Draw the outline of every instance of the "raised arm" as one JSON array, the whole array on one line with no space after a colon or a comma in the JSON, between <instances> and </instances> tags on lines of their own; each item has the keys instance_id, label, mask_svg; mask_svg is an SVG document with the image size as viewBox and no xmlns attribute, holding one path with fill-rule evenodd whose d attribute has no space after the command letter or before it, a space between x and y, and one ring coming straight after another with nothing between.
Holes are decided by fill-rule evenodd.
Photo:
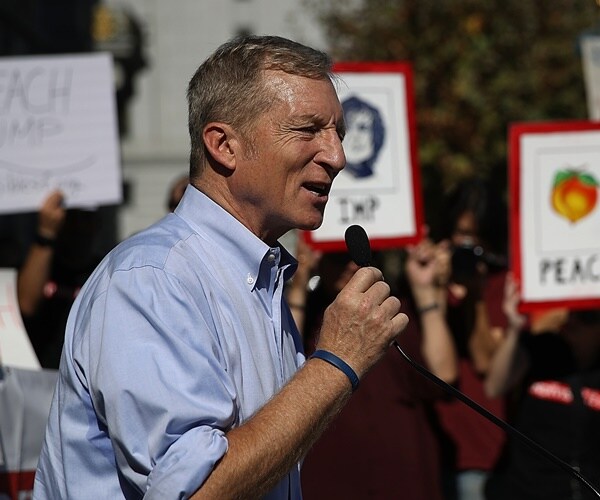
<instances>
[{"instance_id":1,"label":"raised arm","mask_svg":"<svg viewBox=\"0 0 600 500\"><path fill-rule=\"evenodd\" d=\"M478 373L483 374L487 373L494 354L502 340L503 333L501 328L491 326L488 314L487 306L484 300L480 299L475 304L475 317L473 331L469 339L469 350L475 368Z\"/></svg>"},{"instance_id":2,"label":"raised arm","mask_svg":"<svg viewBox=\"0 0 600 500\"><path fill-rule=\"evenodd\" d=\"M34 314L43 296L43 289L49 277L54 250L54 243L63 224L66 212L63 206L63 196L61 192L55 190L45 200L38 214L38 224L36 238L30 248L23 264L18 273L17 284L17 291L20 310L22 315L27 316Z\"/></svg>"},{"instance_id":3,"label":"raised arm","mask_svg":"<svg viewBox=\"0 0 600 500\"><path fill-rule=\"evenodd\" d=\"M406 273L413 295L422 331L422 352L429 369L438 377L448 383L455 383L458 374L456 349L445 316L447 299L444 285L448 270L449 251L445 243L434 245L430 240L425 240L418 245L407 250Z\"/></svg>"},{"instance_id":4,"label":"raised arm","mask_svg":"<svg viewBox=\"0 0 600 500\"><path fill-rule=\"evenodd\" d=\"M489 397L497 397L505 394L520 381L528 370L529 364L527 354L519 347L519 338L526 321L525 317L518 312L517 308L519 299L518 288L513 276L509 273L506 279L503 306L508 322L504 337L491 360L484 384L484 390Z\"/></svg>"}]
</instances>

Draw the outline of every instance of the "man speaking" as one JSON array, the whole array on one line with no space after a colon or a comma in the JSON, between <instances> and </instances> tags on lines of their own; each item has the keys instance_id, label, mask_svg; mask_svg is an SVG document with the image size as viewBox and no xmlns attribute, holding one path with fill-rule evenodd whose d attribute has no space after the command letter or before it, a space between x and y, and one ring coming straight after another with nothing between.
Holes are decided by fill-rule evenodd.
<instances>
[{"instance_id":1,"label":"man speaking","mask_svg":"<svg viewBox=\"0 0 600 500\"><path fill-rule=\"evenodd\" d=\"M283 285L295 270L295 262L277 240L293 227L309 231L320 226L334 177L344 168L344 115L333 85L330 59L323 53L277 36L248 36L226 42L200 66L189 85L190 184L175 212L117 246L100 264L81 291L69 317L58 383L35 481L34 498L154 499L187 498L301 498L298 463L347 400L363 375L381 358L392 340L402 331L408 320L377 269L369 267L359 269L325 314L316 356L305 360L299 335L283 296Z\"/></svg>"}]
</instances>

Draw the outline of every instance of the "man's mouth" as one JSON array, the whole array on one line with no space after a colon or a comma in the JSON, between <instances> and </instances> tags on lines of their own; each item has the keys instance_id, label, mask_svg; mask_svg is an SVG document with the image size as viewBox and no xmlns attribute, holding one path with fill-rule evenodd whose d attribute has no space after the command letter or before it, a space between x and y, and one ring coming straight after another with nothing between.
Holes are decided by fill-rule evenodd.
<instances>
[{"instance_id":1,"label":"man's mouth","mask_svg":"<svg viewBox=\"0 0 600 500\"><path fill-rule=\"evenodd\" d=\"M304 183L303 187L317 196L328 196L331 186L329 184L317 183Z\"/></svg>"}]
</instances>

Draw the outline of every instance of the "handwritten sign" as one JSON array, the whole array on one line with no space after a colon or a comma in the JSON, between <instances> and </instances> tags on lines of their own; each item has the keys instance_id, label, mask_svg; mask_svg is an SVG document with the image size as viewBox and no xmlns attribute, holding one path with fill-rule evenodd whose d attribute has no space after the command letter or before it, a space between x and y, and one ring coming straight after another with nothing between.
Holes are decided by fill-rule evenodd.
<instances>
[{"instance_id":1,"label":"handwritten sign","mask_svg":"<svg viewBox=\"0 0 600 500\"><path fill-rule=\"evenodd\" d=\"M347 227L353 224L361 224L369 234L373 249L391 248L418 241L421 237L422 207L419 171L417 165L412 74L411 66L407 63L396 62L386 63L338 63L333 69L341 78L338 90L338 96L343 107L347 133L343 143L347 161L346 167L337 177L331 191L322 226L315 231L305 233L305 239L314 247L327 251L345 249L344 234Z\"/></svg>"},{"instance_id":2,"label":"handwritten sign","mask_svg":"<svg viewBox=\"0 0 600 500\"><path fill-rule=\"evenodd\" d=\"M39 370L41 368L38 360L25 329L23 324L18 305L16 293L16 281L17 273L15 269L0 269L0 364L10 366L22 368Z\"/></svg>"},{"instance_id":3,"label":"handwritten sign","mask_svg":"<svg viewBox=\"0 0 600 500\"><path fill-rule=\"evenodd\" d=\"M600 123L588 122L557 122L553 123L523 123L513 125L510 130L510 190L511 242L513 258L513 270L521 286L521 310L526 311L555 306L575 308L600 307Z\"/></svg>"},{"instance_id":4,"label":"handwritten sign","mask_svg":"<svg viewBox=\"0 0 600 500\"><path fill-rule=\"evenodd\" d=\"M86 55L0 58L0 213L12 213L37 210L49 192L57 188L64 192L67 206L88 206L119 203L122 198L122 192L112 59L108 54L99 53Z\"/></svg>"}]
</instances>

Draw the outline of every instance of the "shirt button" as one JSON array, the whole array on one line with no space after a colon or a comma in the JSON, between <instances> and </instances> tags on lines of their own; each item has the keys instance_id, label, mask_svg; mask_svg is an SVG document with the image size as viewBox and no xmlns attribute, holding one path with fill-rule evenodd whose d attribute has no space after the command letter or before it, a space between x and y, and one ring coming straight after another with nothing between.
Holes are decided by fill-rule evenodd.
<instances>
[{"instance_id":1,"label":"shirt button","mask_svg":"<svg viewBox=\"0 0 600 500\"><path fill-rule=\"evenodd\" d=\"M275 261L276 257L273 253L269 253L268 258L267 256L267 260L271 263L273 263Z\"/></svg>"},{"instance_id":2,"label":"shirt button","mask_svg":"<svg viewBox=\"0 0 600 500\"><path fill-rule=\"evenodd\" d=\"M254 283L254 278L249 274L248 273L247 279L247 283L251 285Z\"/></svg>"}]
</instances>

